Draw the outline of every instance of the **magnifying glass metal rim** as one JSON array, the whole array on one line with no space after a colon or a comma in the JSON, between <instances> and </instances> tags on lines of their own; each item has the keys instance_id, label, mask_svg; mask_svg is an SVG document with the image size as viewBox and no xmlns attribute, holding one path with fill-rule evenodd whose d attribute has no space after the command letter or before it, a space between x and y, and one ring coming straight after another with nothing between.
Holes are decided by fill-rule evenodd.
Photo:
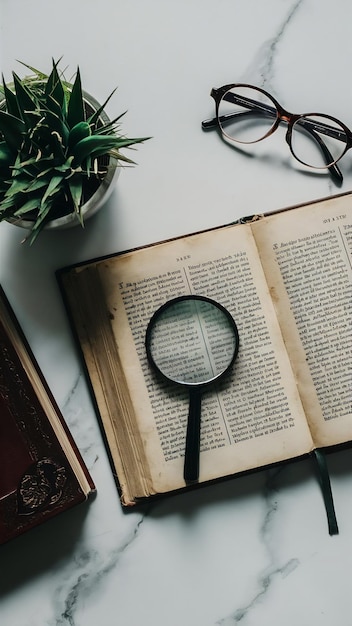
<instances>
[{"instance_id":1,"label":"magnifying glass metal rim","mask_svg":"<svg viewBox=\"0 0 352 626\"><path fill-rule=\"evenodd\" d=\"M152 366L163 379L172 383L188 388L201 388L212 384L220 379L228 373L237 357L239 346L239 335L237 326L230 312L222 305L218 302L208 297L201 295L197 295L187 294L170 299L157 309L152 316L148 324L145 337L145 345L147 357L149 362ZM153 357L151 347L151 339L154 326L158 319L165 311L179 302L187 301L194 300L206 302L214 306L218 309L225 315L231 326L234 334L235 345L232 357L227 366L220 372L213 377L205 381L195 382L191 382L179 381L168 376L159 368Z\"/></svg>"}]
</instances>

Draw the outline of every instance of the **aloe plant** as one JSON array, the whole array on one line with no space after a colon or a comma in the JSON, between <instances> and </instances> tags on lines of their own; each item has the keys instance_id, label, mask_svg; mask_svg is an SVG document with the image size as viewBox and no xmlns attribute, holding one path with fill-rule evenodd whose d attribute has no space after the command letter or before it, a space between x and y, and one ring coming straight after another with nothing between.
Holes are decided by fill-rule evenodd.
<instances>
[{"instance_id":1,"label":"aloe plant","mask_svg":"<svg viewBox=\"0 0 352 626\"><path fill-rule=\"evenodd\" d=\"M67 83L58 67L59 62L54 61L49 75L23 63L33 74L22 79L13 71L13 83L9 84L2 80L0 111L0 221L11 218L32 220L33 224L28 239L32 244L48 221L64 214L74 213L83 226L82 205L98 187L106 172L106 157L114 157L119 162L134 163L122 153L121 149L144 141L148 138L127 138L119 133L120 121L124 113L106 123L102 122L101 114L114 92L113 91L98 110L87 113L79 66L72 83Z\"/></svg>"}]
</instances>

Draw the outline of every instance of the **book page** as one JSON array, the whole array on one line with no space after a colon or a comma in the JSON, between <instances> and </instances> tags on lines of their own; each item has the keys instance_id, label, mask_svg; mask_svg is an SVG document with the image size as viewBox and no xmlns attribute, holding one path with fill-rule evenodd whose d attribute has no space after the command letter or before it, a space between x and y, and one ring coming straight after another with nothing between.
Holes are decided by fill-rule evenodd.
<instances>
[{"instance_id":1,"label":"book page","mask_svg":"<svg viewBox=\"0 0 352 626\"><path fill-rule=\"evenodd\" d=\"M228 309L237 323L240 340L239 354L231 374L214 388L205 390L202 400L200 482L209 480L299 456L311 450L313 445L291 368L250 227L236 225L178 239L104 260L95 264L113 331L148 465L154 492L161 492L184 487L183 467L188 406L188 390L161 380L151 370L145 351L145 335L148 322L153 313L169 299L186 294L202 295L214 299Z\"/></svg>"},{"instance_id":2,"label":"book page","mask_svg":"<svg viewBox=\"0 0 352 626\"><path fill-rule=\"evenodd\" d=\"M351 194L323 201L309 206L294 209L265 218L259 224L253 223L252 229L261 253L262 262L281 326L311 430L316 446L328 446L352 440L352 389L351 385L352 339L352 201ZM297 329L301 340L297 342Z\"/></svg>"}]
</instances>

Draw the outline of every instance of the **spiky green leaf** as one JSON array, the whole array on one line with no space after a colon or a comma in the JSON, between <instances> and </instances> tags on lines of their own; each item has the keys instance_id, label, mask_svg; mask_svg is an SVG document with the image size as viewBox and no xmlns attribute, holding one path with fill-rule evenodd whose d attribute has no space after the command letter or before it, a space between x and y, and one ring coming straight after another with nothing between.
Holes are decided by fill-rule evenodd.
<instances>
[{"instance_id":1,"label":"spiky green leaf","mask_svg":"<svg viewBox=\"0 0 352 626\"><path fill-rule=\"evenodd\" d=\"M0 167L8 167L13 164L13 154L5 141L1 142L0 143Z\"/></svg>"},{"instance_id":2,"label":"spiky green leaf","mask_svg":"<svg viewBox=\"0 0 352 626\"><path fill-rule=\"evenodd\" d=\"M32 193L38 190L48 186L49 182L49 179L41 178L37 178L31 182L26 191L26 193Z\"/></svg>"},{"instance_id":3,"label":"spiky green leaf","mask_svg":"<svg viewBox=\"0 0 352 626\"><path fill-rule=\"evenodd\" d=\"M5 198L9 198L13 197L19 193L25 192L28 188L31 183L31 181L26 177L21 176L21 177L14 178L12 179L12 183L5 193Z\"/></svg>"},{"instance_id":4,"label":"spiky green leaf","mask_svg":"<svg viewBox=\"0 0 352 626\"><path fill-rule=\"evenodd\" d=\"M21 119L29 125L32 118L30 114L32 112L36 112L37 108L37 102L31 91L26 87L24 82L19 78L15 72L13 72L14 85L17 103L18 108Z\"/></svg>"},{"instance_id":5,"label":"spiky green leaf","mask_svg":"<svg viewBox=\"0 0 352 626\"><path fill-rule=\"evenodd\" d=\"M57 64L53 59L53 67L51 72L47 80L45 90L45 95L46 93L48 107L50 108L48 102L52 99L56 102L61 112L62 116L64 116L66 112L66 107L65 92L57 68Z\"/></svg>"},{"instance_id":6,"label":"spiky green leaf","mask_svg":"<svg viewBox=\"0 0 352 626\"><path fill-rule=\"evenodd\" d=\"M119 125L118 123L122 117L127 113L125 112L124 112L112 120L103 124L97 125L95 128L95 134L117 134L118 127Z\"/></svg>"},{"instance_id":7,"label":"spiky green leaf","mask_svg":"<svg viewBox=\"0 0 352 626\"><path fill-rule=\"evenodd\" d=\"M4 76L2 76L3 88L4 98L5 96L6 111L12 115L18 118L20 117L20 114L15 93L6 85L4 78Z\"/></svg>"},{"instance_id":8,"label":"spiky green leaf","mask_svg":"<svg viewBox=\"0 0 352 626\"><path fill-rule=\"evenodd\" d=\"M71 128L80 122L85 120L84 104L82 90L81 80L79 68L78 67L77 71L74 83L73 82L72 90L70 95L68 104L67 117L69 127Z\"/></svg>"},{"instance_id":9,"label":"spiky green leaf","mask_svg":"<svg viewBox=\"0 0 352 626\"><path fill-rule=\"evenodd\" d=\"M40 233L48 219L50 219L50 211L52 207L52 201L49 201L43 205L33 226L28 237L29 244L32 245Z\"/></svg>"},{"instance_id":10,"label":"spiky green leaf","mask_svg":"<svg viewBox=\"0 0 352 626\"><path fill-rule=\"evenodd\" d=\"M28 69L35 75L37 79L41 81L46 80L48 76L44 73L36 68L22 61L18 61L19 63ZM57 61L60 62L60 61L61 60Z\"/></svg>"},{"instance_id":11,"label":"spiky green leaf","mask_svg":"<svg viewBox=\"0 0 352 626\"><path fill-rule=\"evenodd\" d=\"M57 112L50 110L43 111L43 116L42 127L47 126L49 133L56 131L62 138L63 144L67 145L69 134L69 129L64 119L61 115L61 110L57 110Z\"/></svg>"},{"instance_id":12,"label":"spiky green leaf","mask_svg":"<svg viewBox=\"0 0 352 626\"><path fill-rule=\"evenodd\" d=\"M5 198L1 200L0 205L0 211L3 216L3 214L7 215L9 210L9 209L13 209L13 212L16 208L17 204L16 203L16 199L18 198Z\"/></svg>"},{"instance_id":13,"label":"spiky green leaf","mask_svg":"<svg viewBox=\"0 0 352 626\"><path fill-rule=\"evenodd\" d=\"M84 121L78 123L72 127L69 133L67 144L69 149L70 149L77 144L82 140L87 137L91 136L91 129L89 123Z\"/></svg>"},{"instance_id":14,"label":"spiky green leaf","mask_svg":"<svg viewBox=\"0 0 352 626\"><path fill-rule=\"evenodd\" d=\"M63 178L63 176L59 174L56 174L52 176L52 177L42 198L41 203L41 208L45 206L48 198L54 196L58 191L61 185Z\"/></svg>"},{"instance_id":15,"label":"spiky green leaf","mask_svg":"<svg viewBox=\"0 0 352 626\"><path fill-rule=\"evenodd\" d=\"M14 215L16 216L14 217L21 217L30 212L39 209L40 203L40 199L36 198L32 198L27 201L23 203L21 207L15 211Z\"/></svg>"},{"instance_id":16,"label":"spiky green leaf","mask_svg":"<svg viewBox=\"0 0 352 626\"><path fill-rule=\"evenodd\" d=\"M107 154L110 150L128 146L144 141L147 138L138 138L134 139L120 138L115 136L101 135L93 135L80 141L73 149L74 164L80 164L89 156L95 157Z\"/></svg>"},{"instance_id":17,"label":"spiky green leaf","mask_svg":"<svg viewBox=\"0 0 352 626\"><path fill-rule=\"evenodd\" d=\"M114 149L110 151L110 155L120 162L121 161L125 163L127 163L131 165L136 165L135 161L134 161L126 156L117 150Z\"/></svg>"},{"instance_id":18,"label":"spiky green leaf","mask_svg":"<svg viewBox=\"0 0 352 626\"><path fill-rule=\"evenodd\" d=\"M116 90L116 88L115 88L106 99L104 103L91 115L87 121L88 121L90 125L96 125L102 113L105 109L107 104L110 100L111 98L114 94ZM121 114L124 115L125 113Z\"/></svg>"},{"instance_id":19,"label":"spiky green leaf","mask_svg":"<svg viewBox=\"0 0 352 626\"><path fill-rule=\"evenodd\" d=\"M20 119L6 112L0 110L0 131L9 148L13 153L17 153L22 143L24 134L26 129L24 122Z\"/></svg>"},{"instance_id":20,"label":"spiky green leaf","mask_svg":"<svg viewBox=\"0 0 352 626\"><path fill-rule=\"evenodd\" d=\"M71 177L68 181L69 188L75 211L78 216L82 226L83 226L82 216L81 215L80 209L82 201L83 187L83 180L81 176L75 176Z\"/></svg>"}]
</instances>

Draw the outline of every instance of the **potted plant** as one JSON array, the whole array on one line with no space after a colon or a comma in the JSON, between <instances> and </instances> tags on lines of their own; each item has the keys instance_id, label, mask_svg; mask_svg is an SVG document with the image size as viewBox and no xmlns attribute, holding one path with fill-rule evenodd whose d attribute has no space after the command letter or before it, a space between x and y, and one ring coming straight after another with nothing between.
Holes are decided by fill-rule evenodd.
<instances>
[{"instance_id":1,"label":"potted plant","mask_svg":"<svg viewBox=\"0 0 352 626\"><path fill-rule=\"evenodd\" d=\"M141 142L148 138L127 138L119 133L120 121L123 114L112 120L105 114L105 107L114 91L101 106L82 89L80 71L78 67L73 82L67 82L58 68L58 62L54 61L50 75L24 64L33 74L22 79L13 71L13 82L8 84L3 80L0 97L0 221L6 220L30 229L27 239L31 245L43 229L57 225L64 227L73 222L84 225L84 219L104 201L109 188L122 163L134 163L120 150Z\"/></svg>"}]
</instances>

